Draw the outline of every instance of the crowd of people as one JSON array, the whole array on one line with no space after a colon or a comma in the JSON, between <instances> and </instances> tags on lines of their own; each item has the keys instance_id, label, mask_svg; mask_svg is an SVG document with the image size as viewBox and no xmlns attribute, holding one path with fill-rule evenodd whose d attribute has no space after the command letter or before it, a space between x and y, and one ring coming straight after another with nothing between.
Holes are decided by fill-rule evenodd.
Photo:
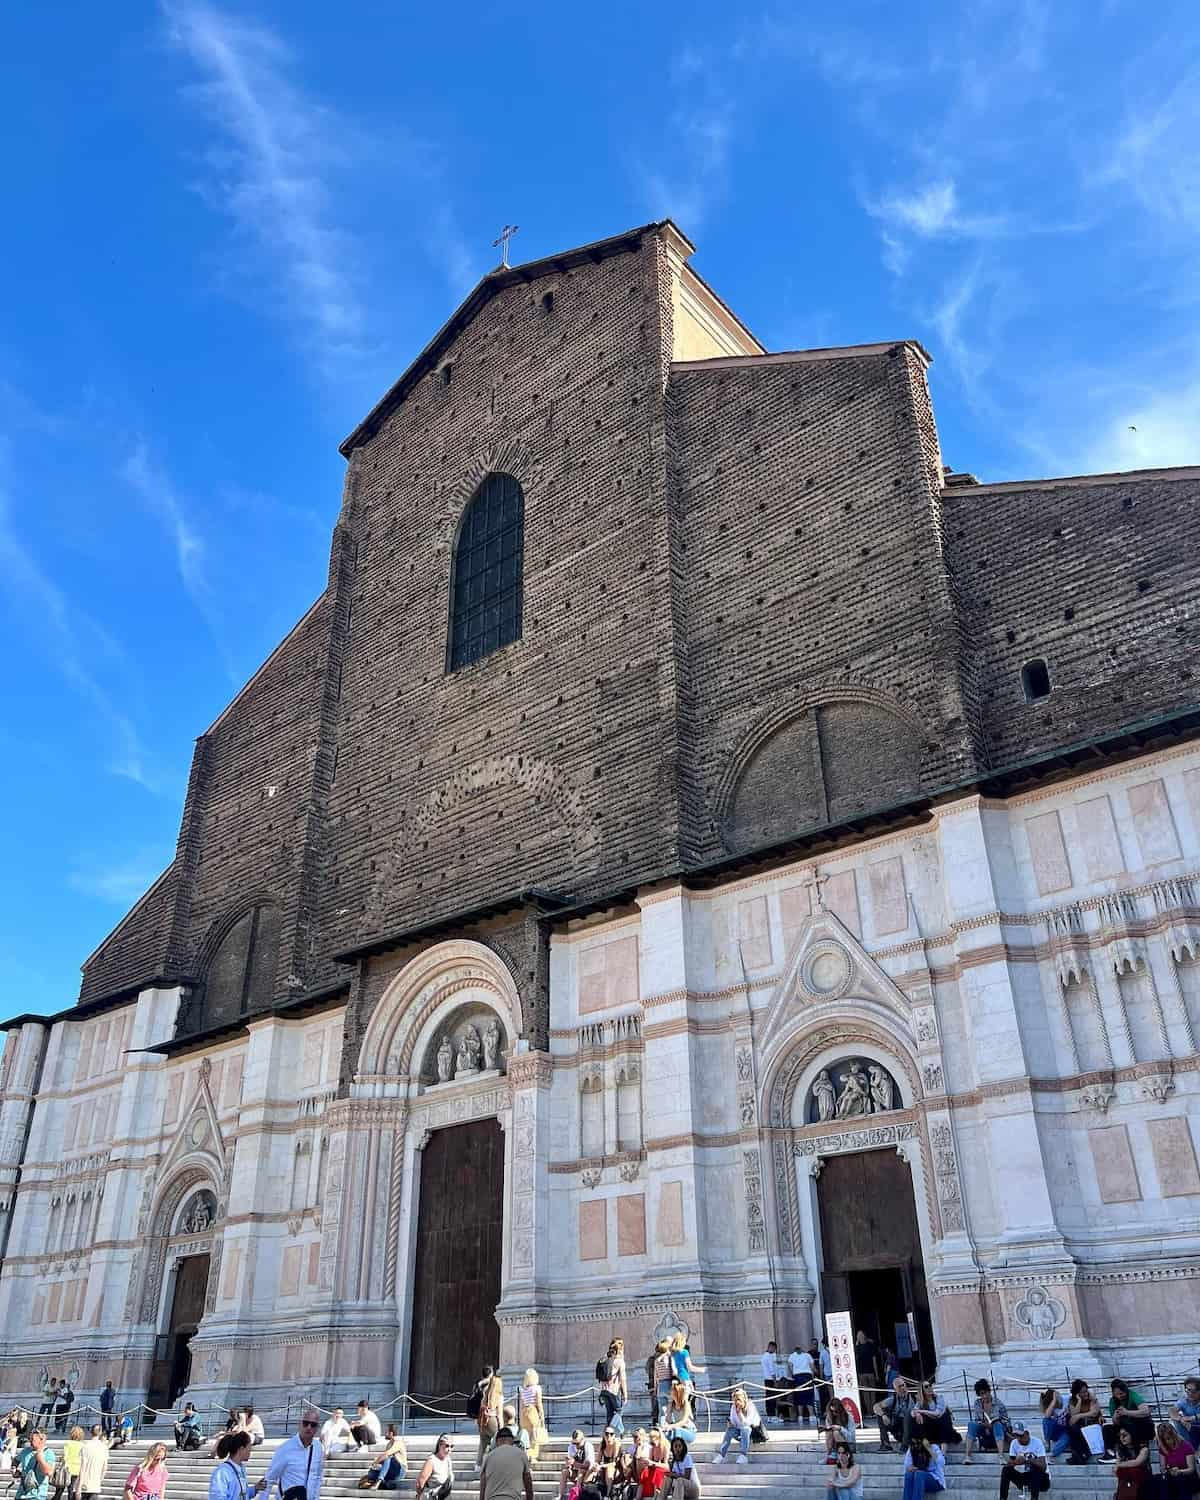
<instances>
[{"instance_id":1,"label":"crowd of people","mask_svg":"<svg viewBox=\"0 0 1200 1500\"><path fill-rule=\"evenodd\" d=\"M946 1449L964 1444L963 1464L990 1453L999 1459L999 1500L1008 1500L1013 1486L1036 1499L1050 1489L1052 1463L1112 1465L1116 1500L1189 1500L1200 1495L1200 1377L1185 1379L1180 1397L1156 1412L1143 1393L1119 1378L1112 1380L1106 1405L1078 1378L1065 1393L1049 1387L1040 1394L1040 1436L981 1379L976 1381L963 1435L932 1381L911 1381L861 1333L856 1346L863 1394L880 1395L871 1407L883 1452L903 1449L903 1500L921 1500L946 1489ZM627 1433L623 1416L630 1398L624 1342L615 1337L595 1367L596 1391L605 1418L599 1440L573 1429L558 1480L558 1500L700 1500L700 1482L694 1455L698 1367L682 1334L659 1341L645 1364L651 1423ZM363 1399L349 1418L340 1406L323 1416L305 1409L296 1432L275 1449L264 1477L252 1485L244 1469L254 1447L266 1439L262 1420L249 1405L231 1410L221 1432L207 1437L195 1406L188 1402L174 1424L175 1448L182 1453L207 1448L214 1461L208 1500L318 1500L326 1459L353 1453L368 1455L358 1489L397 1490L408 1479L407 1441ZM769 1441L765 1426L817 1421L829 1472L825 1500L863 1500L863 1475L857 1452L863 1426L852 1403L831 1394L829 1350L822 1341L783 1357L772 1341L762 1355L763 1415L743 1384L731 1389L726 1423L711 1464L748 1464L754 1446ZM12 1500L98 1500L112 1454L133 1436L132 1414L118 1412L111 1380L99 1397L100 1420L89 1429L58 1421L73 1410L74 1392L65 1380L47 1380L37 1413L14 1407L0 1425L0 1471L13 1474ZM471 1478L478 1477L480 1500L533 1500L531 1466L549 1440L545 1396L537 1370L527 1369L510 1402L499 1373L486 1365L465 1406L479 1433ZM414 1477L414 1500L449 1500L455 1483L451 1439L442 1434ZM164 1500L168 1473L166 1444L151 1444L125 1480L124 1500ZM51 1446L51 1425L63 1438L60 1451Z\"/></svg>"}]
</instances>

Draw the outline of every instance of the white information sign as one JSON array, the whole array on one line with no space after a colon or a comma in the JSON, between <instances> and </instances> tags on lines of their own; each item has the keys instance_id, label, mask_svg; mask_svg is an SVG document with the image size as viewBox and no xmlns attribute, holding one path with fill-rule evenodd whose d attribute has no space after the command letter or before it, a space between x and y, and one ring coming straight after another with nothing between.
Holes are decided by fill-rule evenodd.
<instances>
[{"instance_id":1,"label":"white information sign","mask_svg":"<svg viewBox=\"0 0 1200 1500\"><path fill-rule=\"evenodd\" d=\"M831 1358L833 1395L842 1401L858 1427L862 1424L861 1400L858 1381L851 1314L847 1312L826 1313L827 1340Z\"/></svg>"}]
</instances>

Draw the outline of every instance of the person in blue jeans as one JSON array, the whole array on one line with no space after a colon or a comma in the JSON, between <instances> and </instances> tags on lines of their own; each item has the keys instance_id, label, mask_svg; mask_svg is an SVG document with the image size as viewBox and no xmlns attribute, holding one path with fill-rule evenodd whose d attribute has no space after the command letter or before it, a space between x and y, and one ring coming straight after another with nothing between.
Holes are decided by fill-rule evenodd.
<instances>
[{"instance_id":1,"label":"person in blue jeans","mask_svg":"<svg viewBox=\"0 0 1200 1500\"><path fill-rule=\"evenodd\" d=\"M720 1447L712 1462L717 1465L723 1462L731 1444L735 1440L739 1443L740 1451L736 1464L747 1465L752 1430L761 1423L755 1404L750 1401L744 1389L738 1387L732 1393L729 1421Z\"/></svg>"},{"instance_id":2,"label":"person in blue jeans","mask_svg":"<svg viewBox=\"0 0 1200 1500\"><path fill-rule=\"evenodd\" d=\"M394 1424L389 1424L384 1438L385 1448L363 1478L367 1483L360 1482L360 1488L375 1487L387 1490L396 1489L407 1474L408 1457L405 1440L397 1435Z\"/></svg>"},{"instance_id":3,"label":"person in blue jeans","mask_svg":"<svg viewBox=\"0 0 1200 1500\"><path fill-rule=\"evenodd\" d=\"M1196 1448L1200 1449L1200 1379L1192 1377L1184 1381L1183 1394L1171 1413L1177 1431Z\"/></svg>"},{"instance_id":4,"label":"person in blue jeans","mask_svg":"<svg viewBox=\"0 0 1200 1500\"><path fill-rule=\"evenodd\" d=\"M989 1382L985 1379L976 1380L974 1388L976 1398L972 1406L963 1463L971 1464L973 1448L978 1445L981 1450L1000 1451L1007 1445L1011 1431L1011 1424L1005 1404L993 1395Z\"/></svg>"},{"instance_id":5,"label":"person in blue jeans","mask_svg":"<svg viewBox=\"0 0 1200 1500\"><path fill-rule=\"evenodd\" d=\"M1053 1388L1048 1388L1041 1393L1040 1400L1043 1440L1050 1457L1059 1456L1070 1448L1069 1432L1066 1417L1067 1402L1060 1392Z\"/></svg>"},{"instance_id":6,"label":"person in blue jeans","mask_svg":"<svg viewBox=\"0 0 1200 1500\"><path fill-rule=\"evenodd\" d=\"M927 1494L935 1494L945 1490L945 1458L939 1445L929 1443L923 1438L914 1438L906 1449L903 1495L903 1500L920 1500Z\"/></svg>"}]
</instances>

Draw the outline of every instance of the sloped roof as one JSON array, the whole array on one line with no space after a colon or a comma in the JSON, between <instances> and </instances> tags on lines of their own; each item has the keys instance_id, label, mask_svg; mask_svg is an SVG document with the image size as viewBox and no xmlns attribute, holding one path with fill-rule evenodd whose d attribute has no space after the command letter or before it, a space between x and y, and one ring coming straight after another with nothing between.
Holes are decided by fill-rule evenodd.
<instances>
[{"instance_id":1,"label":"sloped roof","mask_svg":"<svg viewBox=\"0 0 1200 1500\"><path fill-rule=\"evenodd\" d=\"M669 218L645 224L616 235L511 267L498 267L485 275L389 390L343 442L338 450L346 457L357 447L372 437L388 414L398 406L417 382L436 365L439 356L499 290L529 282L552 271L564 271L589 262L597 263L609 257L635 250L646 236L670 226L692 252L694 247Z\"/></svg>"},{"instance_id":2,"label":"sloped roof","mask_svg":"<svg viewBox=\"0 0 1200 1500\"><path fill-rule=\"evenodd\" d=\"M79 999L81 1003L98 999L138 987L163 974L176 886L176 866L173 861L128 913L82 965L83 976Z\"/></svg>"}]
</instances>

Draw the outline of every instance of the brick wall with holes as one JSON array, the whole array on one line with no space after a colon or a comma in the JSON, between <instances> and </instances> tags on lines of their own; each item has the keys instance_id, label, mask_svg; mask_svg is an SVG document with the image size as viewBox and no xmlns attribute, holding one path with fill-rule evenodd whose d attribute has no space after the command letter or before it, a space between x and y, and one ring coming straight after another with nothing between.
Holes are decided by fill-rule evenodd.
<instances>
[{"instance_id":1,"label":"brick wall with holes","mask_svg":"<svg viewBox=\"0 0 1200 1500\"><path fill-rule=\"evenodd\" d=\"M664 495L664 318L670 315L657 242L651 237L638 250L507 288L492 298L352 460L345 522L358 545L351 625L341 684L336 777L330 794L322 936L325 952L535 886L576 895L651 876L675 863L673 659ZM523 637L454 673L446 670L452 548L459 519L477 483L489 469L515 474L525 491Z\"/></svg>"},{"instance_id":2,"label":"brick wall with holes","mask_svg":"<svg viewBox=\"0 0 1200 1500\"><path fill-rule=\"evenodd\" d=\"M973 761L956 621L940 560L935 489L936 443L929 447L921 420L926 387L919 353L908 345L876 352L673 370L669 398L678 508L686 565L678 581L687 649L685 764L694 846L699 854L720 852L720 780L739 746L763 719L861 685L882 695L874 724L854 725L849 704L838 711L838 766L826 765L816 801L796 814L816 824L885 802L876 759L889 698L921 726L913 747L918 784L929 788L969 774ZM801 747L797 757L779 756L776 769L763 768L762 803L785 802L808 752ZM814 724L812 755L820 759L822 729Z\"/></svg>"},{"instance_id":3,"label":"brick wall with holes","mask_svg":"<svg viewBox=\"0 0 1200 1500\"><path fill-rule=\"evenodd\" d=\"M943 509L948 563L960 595L980 684L989 759L996 768L1069 746L1200 701L1200 571L1196 566L1196 538L1200 517L1200 476L1183 470L1176 476L1151 474L1114 479L957 488L946 492ZM1044 660L1051 692L1030 703L1021 679L1023 666Z\"/></svg>"}]
</instances>

